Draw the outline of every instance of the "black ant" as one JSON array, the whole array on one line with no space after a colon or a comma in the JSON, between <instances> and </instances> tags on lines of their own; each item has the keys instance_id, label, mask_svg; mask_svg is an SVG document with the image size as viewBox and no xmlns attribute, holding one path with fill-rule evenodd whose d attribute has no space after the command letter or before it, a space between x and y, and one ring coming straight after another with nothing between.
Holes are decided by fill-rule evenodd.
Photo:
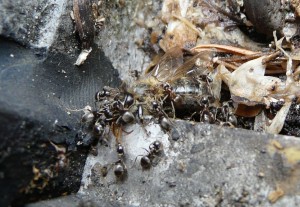
<instances>
[{"instance_id":1,"label":"black ant","mask_svg":"<svg viewBox=\"0 0 300 207\"><path fill-rule=\"evenodd\" d=\"M191 120L196 117L199 117L199 121L203 123L207 123L211 124L215 123L216 119L214 113L213 114L214 109L215 108L209 105L214 101L212 96L203 96L198 103L200 107L200 110L193 113L191 116L190 120Z\"/></svg>"},{"instance_id":2,"label":"black ant","mask_svg":"<svg viewBox=\"0 0 300 207\"><path fill-rule=\"evenodd\" d=\"M209 107L210 103L214 102L212 101L213 97L211 96L204 96L201 98L200 105L203 108L201 113L200 114L200 122L209 123L211 124L215 122L215 118L213 113L211 112L211 108Z\"/></svg>"},{"instance_id":3,"label":"black ant","mask_svg":"<svg viewBox=\"0 0 300 207\"><path fill-rule=\"evenodd\" d=\"M154 116L155 114L158 118L158 121L160 125L164 130L169 131L171 127L171 123L166 113L164 112L163 107L162 105L155 101L154 101L150 104L152 104L152 112Z\"/></svg>"},{"instance_id":4,"label":"black ant","mask_svg":"<svg viewBox=\"0 0 300 207\"><path fill-rule=\"evenodd\" d=\"M148 153L145 155L138 155L143 157L141 158L140 162L140 166L141 165L143 169L150 169L151 166L153 166L153 162L156 157L162 153L163 149L163 144L159 141L157 140L155 141L149 145L149 150L145 149Z\"/></svg>"},{"instance_id":5,"label":"black ant","mask_svg":"<svg viewBox=\"0 0 300 207\"><path fill-rule=\"evenodd\" d=\"M127 175L127 168L125 164L125 151L123 146L119 143L118 142L116 149L118 155L118 159L116 162L109 164L103 168L102 176L103 174L104 178L107 174L109 170L113 168L114 174L115 175L117 179L121 181L125 179Z\"/></svg>"},{"instance_id":6,"label":"black ant","mask_svg":"<svg viewBox=\"0 0 300 207\"><path fill-rule=\"evenodd\" d=\"M114 173L117 178L122 180L123 179L124 179L127 174L127 168L124 162L125 158L125 151L123 146L119 143L118 142L116 150L118 155L119 159L114 165L115 165L114 168Z\"/></svg>"},{"instance_id":7,"label":"black ant","mask_svg":"<svg viewBox=\"0 0 300 207\"><path fill-rule=\"evenodd\" d=\"M222 107L220 109L220 120L222 120L220 124L223 126L233 127L237 126L237 119L235 115L234 114L232 103L232 101L227 101L229 102L224 102L222 103Z\"/></svg>"}]
</instances>

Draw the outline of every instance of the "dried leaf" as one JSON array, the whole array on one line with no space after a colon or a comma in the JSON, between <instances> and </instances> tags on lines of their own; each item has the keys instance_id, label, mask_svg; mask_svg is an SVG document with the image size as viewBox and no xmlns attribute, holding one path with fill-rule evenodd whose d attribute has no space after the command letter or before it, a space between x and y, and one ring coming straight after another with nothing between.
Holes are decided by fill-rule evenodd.
<instances>
[{"instance_id":1,"label":"dried leaf","mask_svg":"<svg viewBox=\"0 0 300 207\"><path fill-rule=\"evenodd\" d=\"M210 51L224 52L229 53L241 55L248 55L250 56L260 54L260 52L253 51L241 48L226 45L210 44L201 44L203 45L198 45L190 50L193 52Z\"/></svg>"},{"instance_id":2,"label":"dried leaf","mask_svg":"<svg viewBox=\"0 0 300 207\"><path fill-rule=\"evenodd\" d=\"M270 126L266 126L266 132L270 133L277 134L281 131L285 120L291 105L291 102L286 102L282 107L277 113L273 120Z\"/></svg>"},{"instance_id":3,"label":"dried leaf","mask_svg":"<svg viewBox=\"0 0 300 207\"><path fill-rule=\"evenodd\" d=\"M264 76L265 72L265 66L263 63L264 56L253 60L251 60L245 63L238 67L234 72L230 73L225 67L221 67L220 74L221 72L222 79L228 86L232 96L235 97L241 97L234 100L247 105L253 105L259 103L264 103L268 105L268 101L266 101L266 97L268 97L272 94L276 92L276 89L280 88L284 85L280 79L275 77Z\"/></svg>"},{"instance_id":4,"label":"dried leaf","mask_svg":"<svg viewBox=\"0 0 300 207\"><path fill-rule=\"evenodd\" d=\"M258 115L262 110L263 106L261 105L249 106L242 104L238 104L238 106L235 112L235 115L246 117L254 117Z\"/></svg>"},{"instance_id":5,"label":"dried leaf","mask_svg":"<svg viewBox=\"0 0 300 207\"><path fill-rule=\"evenodd\" d=\"M213 71L210 75L210 76L212 79L213 80L210 86L211 86L212 94L217 100L220 100L221 94L222 79L221 75L218 71L222 70L220 68L220 67L224 67L223 65L219 65L218 68Z\"/></svg>"}]
</instances>

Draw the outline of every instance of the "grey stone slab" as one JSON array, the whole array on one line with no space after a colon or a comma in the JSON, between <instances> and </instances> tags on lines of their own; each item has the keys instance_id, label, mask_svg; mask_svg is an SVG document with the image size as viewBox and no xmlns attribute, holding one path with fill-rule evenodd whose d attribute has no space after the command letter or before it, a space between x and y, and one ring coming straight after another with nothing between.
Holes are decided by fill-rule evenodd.
<instances>
[{"instance_id":1,"label":"grey stone slab","mask_svg":"<svg viewBox=\"0 0 300 207\"><path fill-rule=\"evenodd\" d=\"M0 34L4 36L9 37L25 45L40 48L47 48L51 46L57 36L57 30L61 22L61 17L66 10L67 2L69 1L63 0L35 0L31 1L21 0L16 1L2 0L0 3Z\"/></svg>"},{"instance_id":2,"label":"grey stone slab","mask_svg":"<svg viewBox=\"0 0 300 207\"><path fill-rule=\"evenodd\" d=\"M101 11L103 16L106 18L103 28L99 31L99 35L95 39L95 41L104 52L106 56L110 58L114 67L119 71L120 78L130 84L133 79L131 73L133 71L144 72L151 61L149 50L149 45L147 45L147 41L149 41L150 33L146 25L149 22L153 21L160 11L162 2L161 0L157 1L150 0L140 1L139 0L125 1L125 6L120 5L120 1L116 0L112 1L103 2ZM143 46L138 46L141 41Z\"/></svg>"},{"instance_id":3,"label":"grey stone slab","mask_svg":"<svg viewBox=\"0 0 300 207\"><path fill-rule=\"evenodd\" d=\"M173 126L180 136L179 140L175 141L172 138L172 132L161 131L160 126L151 122L144 128L137 124L126 127L125 131L133 131L129 134L123 134L122 143L126 151L126 163L128 174L125 180L119 180L114 176L113 169L109 169L106 177L102 176L104 166L111 166L118 158L115 151L115 143L114 138L110 137L106 145L98 144L98 156L90 155L87 160L82 180L82 187L76 195L81 198L81 204L85 201L93 202L93 206L102 206L101 201L112 202L116 205L127 206L298 206L300 201L299 193L299 165L300 139L286 136L278 136L239 129L223 128L219 126L189 123L182 121L176 121ZM156 160L158 164L144 171L139 164L140 155L146 155L149 144L155 140L159 140L163 143L164 153ZM268 199L268 195L275 190L278 185L284 192L284 196L272 205ZM31 206L48 204L43 202Z\"/></svg>"}]
</instances>

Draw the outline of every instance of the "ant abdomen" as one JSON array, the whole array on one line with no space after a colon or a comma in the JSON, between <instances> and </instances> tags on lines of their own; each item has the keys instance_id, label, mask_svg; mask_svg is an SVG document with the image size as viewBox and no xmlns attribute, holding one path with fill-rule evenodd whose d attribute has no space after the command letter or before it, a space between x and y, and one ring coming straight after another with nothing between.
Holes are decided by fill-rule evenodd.
<instances>
[{"instance_id":1,"label":"ant abdomen","mask_svg":"<svg viewBox=\"0 0 300 207\"><path fill-rule=\"evenodd\" d=\"M140 161L140 163L143 169L148 169L152 166L152 162L150 158L148 157L150 156L143 156Z\"/></svg>"}]
</instances>

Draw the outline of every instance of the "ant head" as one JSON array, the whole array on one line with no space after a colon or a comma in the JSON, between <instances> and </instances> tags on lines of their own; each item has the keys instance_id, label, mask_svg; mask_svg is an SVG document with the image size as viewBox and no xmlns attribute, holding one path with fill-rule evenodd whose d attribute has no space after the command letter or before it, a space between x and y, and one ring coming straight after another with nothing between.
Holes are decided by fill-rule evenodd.
<instances>
[{"instance_id":1,"label":"ant head","mask_svg":"<svg viewBox=\"0 0 300 207\"><path fill-rule=\"evenodd\" d=\"M152 151L152 150L156 152L156 153L161 151L162 149L162 143L159 141L157 140L153 142L149 147L150 150Z\"/></svg>"},{"instance_id":2,"label":"ant head","mask_svg":"<svg viewBox=\"0 0 300 207\"><path fill-rule=\"evenodd\" d=\"M101 123L97 122L96 122L93 128L93 130L96 136L97 135L102 135L104 131L104 127Z\"/></svg>"},{"instance_id":3,"label":"ant head","mask_svg":"<svg viewBox=\"0 0 300 207\"><path fill-rule=\"evenodd\" d=\"M154 110L158 109L159 105L156 101L153 101L152 104L152 106Z\"/></svg>"}]
</instances>

